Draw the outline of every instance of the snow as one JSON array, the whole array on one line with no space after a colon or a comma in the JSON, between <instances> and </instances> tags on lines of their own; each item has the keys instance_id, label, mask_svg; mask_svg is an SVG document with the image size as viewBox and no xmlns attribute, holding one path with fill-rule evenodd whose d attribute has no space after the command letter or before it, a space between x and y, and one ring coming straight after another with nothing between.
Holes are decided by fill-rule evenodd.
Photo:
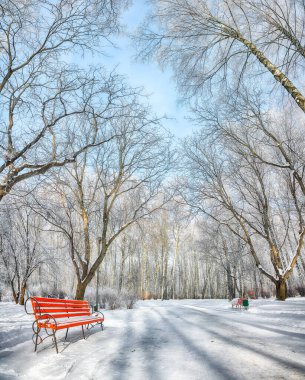
<instances>
[{"instance_id":1,"label":"snow","mask_svg":"<svg viewBox=\"0 0 305 380\"><path fill-rule=\"evenodd\" d=\"M272 300L252 300L248 310L231 308L231 303L224 300L140 301L134 310L123 310L105 311L105 330L96 327L88 332L86 340L82 339L81 327L69 330L68 340L64 341L65 331L59 332L59 352L58 356L49 338L39 348L38 353L33 352L32 334L31 325L34 317L26 315L23 308L10 303L0 303L0 380L25 379L35 380L43 378L47 380L95 380L99 379L108 380L144 380L227 379L305 379L305 298L291 298L284 302Z\"/></svg>"}]
</instances>

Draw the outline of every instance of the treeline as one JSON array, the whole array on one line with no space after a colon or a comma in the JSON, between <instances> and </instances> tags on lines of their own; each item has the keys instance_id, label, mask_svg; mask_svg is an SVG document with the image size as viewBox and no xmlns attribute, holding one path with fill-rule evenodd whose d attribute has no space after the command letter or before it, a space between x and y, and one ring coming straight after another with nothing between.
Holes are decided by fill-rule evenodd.
<instances>
[{"instance_id":1,"label":"treeline","mask_svg":"<svg viewBox=\"0 0 305 380\"><path fill-rule=\"evenodd\" d=\"M162 126L162 119L153 114L140 89L132 87L123 76L100 67L82 68L70 63L69 57L103 53L103 45L121 31L120 17L128 3L124 1L106 1L92 4L89 0L10 2L1 2L0 56L0 254L1 292L22 305L28 294L59 294L82 299L93 295L97 271L101 274L101 287L127 291L144 298L232 298L237 295L275 296L284 301L288 295L304 294L305 259L304 254L305 141L303 132L305 104L303 75L305 8L304 1L222 1L158 0L151 5L149 18L133 35L139 59L154 59L173 70L181 97L187 106L197 131L179 143Z\"/></svg>"},{"instance_id":2,"label":"treeline","mask_svg":"<svg viewBox=\"0 0 305 380\"><path fill-rule=\"evenodd\" d=\"M162 208L122 232L110 246L99 268L100 282L99 293L101 297L103 290L110 288L118 292L125 291L143 299L157 298L162 299L197 298L229 298L250 293L256 297L269 297L275 295L275 290L270 282L257 269L248 249L238 238L232 239L231 235L224 230L220 231L217 223L194 218L188 207L171 200ZM2 280L1 289L6 298L13 295L16 302L23 303L24 295L37 294L47 296L76 297L78 282L69 237L49 223L42 215L43 210L34 208L34 202L24 206L24 201L13 211L13 203L8 203L7 218L2 220L6 227L5 232L1 237L2 258L1 275ZM77 257L85 257L85 235L81 218L75 220L73 245ZM299 264L288 282L288 295L293 296L303 293L304 268ZM89 264L96 262L101 249L98 235L96 233L97 225L91 225L89 218L90 233L89 240L91 254ZM85 290L85 297L95 303L96 277L95 273ZM65 212L72 211L63 209L63 204L59 203L56 207ZM49 197L47 212L51 213ZM263 264L268 268L268 260Z\"/></svg>"}]
</instances>

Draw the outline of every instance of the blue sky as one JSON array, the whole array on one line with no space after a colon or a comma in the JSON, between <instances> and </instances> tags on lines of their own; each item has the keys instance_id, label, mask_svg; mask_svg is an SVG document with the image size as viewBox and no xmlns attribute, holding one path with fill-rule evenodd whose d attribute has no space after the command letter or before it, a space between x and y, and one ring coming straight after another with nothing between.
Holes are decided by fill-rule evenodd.
<instances>
[{"instance_id":1,"label":"blue sky","mask_svg":"<svg viewBox=\"0 0 305 380\"><path fill-rule=\"evenodd\" d=\"M121 35L114 40L118 48L107 48L106 51L107 56L102 56L103 65L110 70L117 65L117 72L126 76L130 85L136 87L140 86L144 88L144 92L149 95L149 101L154 112L159 116L166 115L170 120L164 120L163 125L173 133L176 137L182 137L190 134L193 128L190 122L184 118L187 116L187 108L177 104L178 95L174 81L169 70L162 71L155 62L147 63L136 62L134 58L135 50L129 38L125 35ZM123 14L122 23L126 25L125 31L132 32L144 19L147 8L145 0L134 0L129 9Z\"/></svg>"}]
</instances>

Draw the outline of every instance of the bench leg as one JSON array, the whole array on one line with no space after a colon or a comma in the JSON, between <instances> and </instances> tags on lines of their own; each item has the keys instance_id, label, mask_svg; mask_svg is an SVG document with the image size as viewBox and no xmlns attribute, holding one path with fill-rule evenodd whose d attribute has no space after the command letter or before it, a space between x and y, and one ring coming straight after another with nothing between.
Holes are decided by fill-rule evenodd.
<instances>
[{"instance_id":1,"label":"bench leg","mask_svg":"<svg viewBox=\"0 0 305 380\"><path fill-rule=\"evenodd\" d=\"M56 337L55 332L55 330L53 330L53 337L54 341L57 354L58 354L58 349Z\"/></svg>"},{"instance_id":2,"label":"bench leg","mask_svg":"<svg viewBox=\"0 0 305 380\"><path fill-rule=\"evenodd\" d=\"M66 334L65 337L65 341L67 339L68 333L69 328L67 328Z\"/></svg>"},{"instance_id":3,"label":"bench leg","mask_svg":"<svg viewBox=\"0 0 305 380\"><path fill-rule=\"evenodd\" d=\"M82 324L82 331L84 340L85 339L84 328Z\"/></svg>"},{"instance_id":4,"label":"bench leg","mask_svg":"<svg viewBox=\"0 0 305 380\"><path fill-rule=\"evenodd\" d=\"M37 320L35 320L32 325L32 329L34 334L32 338L33 342L35 345L34 352L38 351L37 350L37 347L39 343L38 344L38 340L39 338L42 342L40 335L39 336L40 328L39 326L38 328L38 324ZM35 339L33 339L34 337L35 334Z\"/></svg>"},{"instance_id":5,"label":"bench leg","mask_svg":"<svg viewBox=\"0 0 305 380\"><path fill-rule=\"evenodd\" d=\"M35 353L37 349L38 337L38 331L36 334L35 343L35 347L34 351Z\"/></svg>"}]
</instances>

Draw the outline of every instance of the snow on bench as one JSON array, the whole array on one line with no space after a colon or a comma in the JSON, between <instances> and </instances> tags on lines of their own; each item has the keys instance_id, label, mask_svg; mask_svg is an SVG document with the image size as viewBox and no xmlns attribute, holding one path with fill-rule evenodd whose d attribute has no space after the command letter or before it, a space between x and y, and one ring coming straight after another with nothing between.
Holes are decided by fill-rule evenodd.
<instances>
[{"instance_id":1,"label":"snow on bench","mask_svg":"<svg viewBox=\"0 0 305 380\"><path fill-rule=\"evenodd\" d=\"M25 309L27 314L34 315L35 319L33 323L32 328L34 333L32 339L35 346L35 351L37 350L37 346L47 338L52 337L55 344L56 352L58 353L56 334L57 331L63 329L67 329L65 339L67 338L69 328L81 326L84 339L85 339L84 326L88 329L96 325L100 325L103 330L104 315L100 312L91 313L88 301L70 300L66 300L54 298L31 297L25 302ZM27 302L31 301L33 313L28 312L27 307ZM46 335L43 339L39 333L44 329Z\"/></svg>"}]
</instances>

